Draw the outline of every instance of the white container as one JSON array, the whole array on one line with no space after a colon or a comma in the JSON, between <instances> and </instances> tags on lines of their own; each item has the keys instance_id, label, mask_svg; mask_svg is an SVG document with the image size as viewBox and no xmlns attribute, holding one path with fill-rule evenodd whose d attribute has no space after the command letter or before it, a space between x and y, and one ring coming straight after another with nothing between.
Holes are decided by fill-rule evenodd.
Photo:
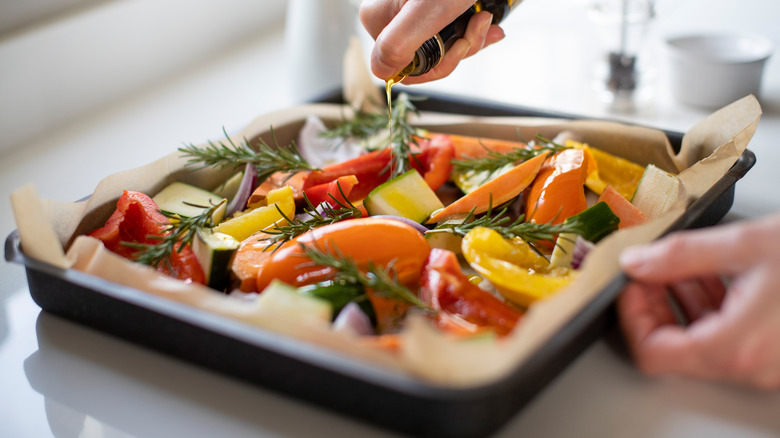
<instances>
[{"instance_id":1,"label":"white container","mask_svg":"<svg viewBox=\"0 0 780 438\"><path fill-rule=\"evenodd\" d=\"M293 89L291 91L295 100L304 103L320 97L325 93L335 90L343 85L343 71L344 57L351 37L356 34L356 29L359 3L352 0L289 0L286 21L285 42L288 59L288 72Z\"/></svg>"},{"instance_id":2,"label":"white container","mask_svg":"<svg viewBox=\"0 0 780 438\"><path fill-rule=\"evenodd\" d=\"M750 94L759 95L764 66L773 51L773 43L768 39L760 36L740 34L707 34L676 37L667 39L666 44L669 62L670 81L673 94L680 102L709 109L719 108Z\"/></svg>"}]
</instances>

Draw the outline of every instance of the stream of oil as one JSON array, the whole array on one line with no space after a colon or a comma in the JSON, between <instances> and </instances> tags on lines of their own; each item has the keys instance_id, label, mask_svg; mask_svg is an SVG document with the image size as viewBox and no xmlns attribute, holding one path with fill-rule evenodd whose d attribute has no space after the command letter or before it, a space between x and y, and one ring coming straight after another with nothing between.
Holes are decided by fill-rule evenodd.
<instances>
[{"instance_id":1,"label":"stream of oil","mask_svg":"<svg viewBox=\"0 0 780 438\"><path fill-rule=\"evenodd\" d=\"M390 79L386 80L386 92L388 107L388 118L389 122L392 122L392 104L391 87L395 84L399 83L404 80L415 67L417 65L415 61L403 70L398 73Z\"/></svg>"},{"instance_id":2,"label":"stream of oil","mask_svg":"<svg viewBox=\"0 0 780 438\"><path fill-rule=\"evenodd\" d=\"M391 88L394 83L396 83L395 78L391 79L386 80L386 91L388 110L388 117L389 123L392 122L392 105Z\"/></svg>"}]
</instances>

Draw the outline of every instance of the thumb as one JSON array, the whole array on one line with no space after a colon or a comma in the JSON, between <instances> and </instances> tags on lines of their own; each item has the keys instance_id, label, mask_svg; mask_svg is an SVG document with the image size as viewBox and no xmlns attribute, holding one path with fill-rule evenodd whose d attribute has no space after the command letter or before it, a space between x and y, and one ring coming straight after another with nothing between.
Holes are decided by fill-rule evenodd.
<instances>
[{"instance_id":1,"label":"thumb","mask_svg":"<svg viewBox=\"0 0 780 438\"><path fill-rule=\"evenodd\" d=\"M619 260L622 268L632 278L653 283L667 283L679 281L688 278L725 274L734 274L742 272L755 263L761 255L760 247L766 239L758 226L739 223L726 226L719 226L693 231L677 232L651 244L628 248L621 254Z\"/></svg>"}]
</instances>

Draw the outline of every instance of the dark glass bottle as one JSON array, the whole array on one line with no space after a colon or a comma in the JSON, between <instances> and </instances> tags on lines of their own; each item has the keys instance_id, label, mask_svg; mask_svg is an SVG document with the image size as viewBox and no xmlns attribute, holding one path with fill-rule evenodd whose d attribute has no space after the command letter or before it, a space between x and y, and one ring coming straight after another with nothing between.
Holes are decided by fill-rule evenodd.
<instances>
[{"instance_id":1,"label":"dark glass bottle","mask_svg":"<svg viewBox=\"0 0 780 438\"><path fill-rule=\"evenodd\" d=\"M416 51L414 59L407 67L390 80L396 84L408 76L418 76L426 73L434 68L440 62L444 55L458 39L464 36L469 21L473 15L484 10L493 14L492 24L499 24L521 0L478 0L472 6L451 23L444 28L436 35L428 40Z\"/></svg>"}]
</instances>

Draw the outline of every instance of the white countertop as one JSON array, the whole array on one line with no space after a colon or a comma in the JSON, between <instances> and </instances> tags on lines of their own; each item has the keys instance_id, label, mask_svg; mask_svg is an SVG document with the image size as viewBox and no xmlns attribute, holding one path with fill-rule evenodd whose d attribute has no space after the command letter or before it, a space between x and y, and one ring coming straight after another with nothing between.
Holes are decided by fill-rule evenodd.
<instances>
[{"instance_id":1,"label":"white countertop","mask_svg":"<svg viewBox=\"0 0 780 438\"><path fill-rule=\"evenodd\" d=\"M0 262L0 437L227 437L393 436L388 432L170 358L45 313L32 302L22 266ZM150 162L182 144L220 138L223 126L230 131L239 129L257 115L296 104L300 96L289 74L279 75L277 68L287 62L282 26L243 38L243 42L138 89L26 139L21 145L0 145L0 184L4 196L32 181L43 198L69 201L91 193L96 183L108 174ZM780 394L677 378L646 379L614 348L620 338L612 332L594 344L507 424L497 436L658 437L704 436L715 437L767 437L780 435ZM507 39L464 63L455 75L421 89L590 116L621 118L651 126L684 131L709 112L677 104L668 93L662 53L657 55L658 96L651 107L634 116L620 116L603 111L588 91L587 62L593 51L591 25L583 13L584 1L529 0L506 21ZM780 210L780 174L773 165L780 162L780 56L777 50L767 66L761 97L764 114L749 148L757 155L757 163L737 185L736 198L727 220L756 217ZM739 2L688 0L662 11L650 45L664 35L686 31L744 29L771 37L780 48L780 3L752 0ZM0 233L5 238L15 227L8 203L0 214ZM7 120L15 115L10 112L0 115Z\"/></svg>"}]
</instances>

